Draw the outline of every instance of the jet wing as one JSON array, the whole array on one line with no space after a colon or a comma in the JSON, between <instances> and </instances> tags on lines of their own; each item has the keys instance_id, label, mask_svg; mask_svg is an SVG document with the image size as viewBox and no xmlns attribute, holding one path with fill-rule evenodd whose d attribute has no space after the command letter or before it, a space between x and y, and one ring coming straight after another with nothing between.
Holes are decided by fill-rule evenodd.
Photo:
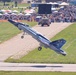
<instances>
[{"instance_id":1,"label":"jet wing","mask_svg":"<svg viewBox=\"0 0 76 75\"><path fill-rule=\"evenodd\" d=\"M55 46L56 48L60 49L66 42L67 41L63 39L59 39L59 40L52 41L51 44Z\"/></svg>"}]
</instances>

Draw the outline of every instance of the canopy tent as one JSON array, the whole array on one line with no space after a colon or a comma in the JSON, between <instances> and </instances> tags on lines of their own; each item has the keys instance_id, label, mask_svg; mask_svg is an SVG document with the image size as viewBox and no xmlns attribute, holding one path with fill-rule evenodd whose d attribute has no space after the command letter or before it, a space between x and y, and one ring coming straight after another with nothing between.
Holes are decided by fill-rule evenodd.
<instances>
[{"instance_id":1,"label":"canopy tent","mask_svg":"<svg viewBox=\"0 0 76 75\"><path fill-rule=\"evenodd\" d=\"M12 13L12 10L5 10L5 13Z\"/></svg>"},{"instance_id":2,"label":"canopy tent","mask_svg":"<svg viewBox=\"0 0 76 75\"><path fill-rule=\"evenodd\" d=\"M53 11L53 13L58 13L58 11Z\"/></svg>"},{"instance_id":3,"label":"canopy tent","mask_svg":"<svg viewBox=\"0 0 76 75\"><path fill-rule=\"evenodd\" d=\"M51 3L54 5L56 4L60 5L59 4L55 2Z\"/></svg>"},{"instance_id":4,"label":"canopy tent","mask_svg":"<svg viewBox=\"0 0 76 75\"><path fill-rule=\"evenodd\" d=\"M20 13L17 15L25 15L21 13Z\"/></svg>"},{"instance_id":5,"label":"canopy tent","mask_svg":"<svg viewBox=\"0 0 76 75\"><path fill-rule=\"evenodd\" d=\"M15 13L11 13L11 15L18 15Z\"/></svg>"},{"instance_id":6,"label":"canopy tent","mask_svg":"<svg viewBox=\"0 0 76 75\"><path fill-rule=\"evenodd\" d=\"M50 3L46 3L49 4L53 4L53 2L48 2Z\"/></svg>"},{"instance_id":7,"label":"canopy tent","mask_svg":"<svg viewBox=\"0 0 76 75\"><path fill-rule=\"evenodd\" d=\"M36 16L36 21L39 22L41 20L42 16Z\"/></svg>"},{"instance_id":8,"label":"canopy tent","mask_svg":"<svg viewBox=\"0 0 76 75\"><path fill-rule=\"evenodd\" d=\"M34 13L36 11L33 9L29 10Z\"/></svg>"},{"instance_id":9,"label":"canopy tent","mask_svg":"<svg viewBox=\"0 0 76 75\"><path fill-rule=\"evenodd\" d=\"M62 8L64 8L64 6L59 7Z\"/></svg>"},{"instance_id":10,"label":"canopy tent","mask_svg":"<svg viewBox=\"0 0 76 75\"><path fill-rule=\"evenodd\" d=\"M30 16L32 14L28 13L26 14L24 15L26 16Z\"/></svg>"},{"instance_id":11,"label":"canopy tent","mask_svg":"<svg viewBox=\"0 0 76 75\"><path fill-rule=\"evenodd\" d=\"M32 9L30 10L28 9L23 12L25 13L30 13L28 14L33 13L36 11Z\"/></svg>"},{"instance_id":12,"label":"canopy tent","mask_svg":"<svg viewBox=\"0 0 76 75\"><path fill-rule=\"evenodd\" d=\"M54 7L56 8L59 7L59 3L55 2L50 2L46 4L51 4L53 8Z\"/></svg>"},{"instance_id":13,"label":"canopy tent","mask_svg":"<svg viewBox=\"0 0 76 75\"><path fill-rule=\"evenodd\" d=\"M68 3L64 2L58 5L62 6L66 6L70 4Z\"/></svg>"},{"instance_id":14,"label":"canopy tent","mask_svg":"<svg viewBox=\"0 0 76 75\"><path fill-rule=\"evenodd\" d=\"M60 4L56 2L50 2L46 4L52 4L52 5L56 4Z\"/></svg>"},{"instance_id":15,"label":"canopy tent","mask_svg":"<svg viewBox=\"0 0 76 75\"><path fill-rule=\"evenodd\" d=\"M6 12L7 13L5 13L2 15L8 16L10 15Z\"/></svg>"},{"instance_id":16,"label":"canopy tent","mask_svg":"<svg viewBox=\"0 0 76 75\"><path fill-rule=\"evenodd\" d=\"M0 16L4 15L0 13Z\"/></svg>"},{"instance_id":17,"label":"canopy tent","mask_svg":"<svg viewBox=\"0 0 76 75\"><path fill-rule=\"evenodd\" d=\"M6 11L4 9L0 10L0 11L4 13Z\"/></svg>"},{"instance_id":18,"label":"canopy tent","mask_svg":"<svg viewBox=\"0 0 76 75\"><path fill-rule=\"evenodd\" d=\"M43 16L36 16L36 18L41 18Z\"/></svg>"},{"instance_id":19,"label":"canopy tent","mask_svg":"<svg viewBox=\"0 0 76 75\"><path fill-rule=\"evenodd\" d=\"M55 8L51 8L52 11L55 11L57 9Z\"/></svg>"},{"instance_id":20,"label":"canopy tent","mask_svg":"<svg viewBox=\"0 0 76 75\"><path fill-rule=\"evenodd\" d=\"M16 10L11 11L14 13L18 13L18 11Z\"/></svg>"}]
</instances>

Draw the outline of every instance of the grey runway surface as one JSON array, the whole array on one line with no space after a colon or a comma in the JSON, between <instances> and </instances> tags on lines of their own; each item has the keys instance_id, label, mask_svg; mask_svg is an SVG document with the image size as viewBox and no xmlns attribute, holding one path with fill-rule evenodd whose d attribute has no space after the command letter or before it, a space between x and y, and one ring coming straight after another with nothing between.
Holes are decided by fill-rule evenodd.
<instances>
[{"instance_id":1,"label":"grey runway surface","mask_svg":"<svg viewBox=\"0 0 76 75\"><path fill-rule=\"evenodd\" d=\"M62 72L76 72L76 64L37 64L23 63L6 63L0 62L0 71L53 71L57 72L55 71Z\"/></svg>"}]
</instances>

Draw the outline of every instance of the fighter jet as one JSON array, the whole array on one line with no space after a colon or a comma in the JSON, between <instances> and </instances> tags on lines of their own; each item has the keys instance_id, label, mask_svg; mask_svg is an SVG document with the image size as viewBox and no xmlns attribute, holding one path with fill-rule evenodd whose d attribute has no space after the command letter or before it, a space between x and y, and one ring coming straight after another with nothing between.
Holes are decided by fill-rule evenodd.
<instances>
[{"instance_id":1,"label":"fighter jet","mask_svg":"<svg viewBox=\"0 0 76 75\"><path fill-rule=\"evenodd\" d=\"M39 45L38 50L41 51L42 50L42 46L46 47L44 48L49 48L56 52L56 53L60 54L64 56L66 56L66 52L61 49L61 48L66 42L66 40L62 39L57 40L53 41L51 41L44 36L40 33L31 28L28 24L26 24L19 22L9 19L8 21L18 28L18 29L23 31L24 32L22 36L21 37L23 40L25 33L28 33L30 35L39 42L40 46Z\"/></svg>"}]
</instances>

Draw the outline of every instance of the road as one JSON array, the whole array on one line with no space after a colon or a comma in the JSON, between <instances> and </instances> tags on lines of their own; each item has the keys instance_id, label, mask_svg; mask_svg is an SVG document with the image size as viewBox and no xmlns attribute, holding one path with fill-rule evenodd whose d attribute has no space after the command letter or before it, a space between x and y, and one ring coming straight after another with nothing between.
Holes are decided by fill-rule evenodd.
<instances>
[{"instance_id":1,"label":"road","mask_svg":"<svg viewBox=\"0 0 76 75\"><path fill-rule=\"evenodd\" d=\"M1 44L0 45L0 62L4 61L5 60L9 57L11 56L11 57L16 59L20 58L20 57L25 55L26 54L30 51L38 47L39 45L39 43L33 38L29 35L25 35L25 37L26 38L22 39L21 38L22 33L20 34L19 34L11 39ZM53 23L48 27L41 27L37 25L38 26L36 26L32 28L39 32L43 34L45 36L50 39L51 38L53 37L58 33L70 25L72 23Z\"/></svg>"},{"instance_id":2,"label":"road","mask_svg":"<svg viewBox=\"0 0 76 75\"><path fill-rule=\"evenodd\" d=\"M6 63L0 62L0 71L53 71L57 72L55 71L60 72L76 72L76 64L37 64L23 63Z\"/></svg>"}]
</instances>

